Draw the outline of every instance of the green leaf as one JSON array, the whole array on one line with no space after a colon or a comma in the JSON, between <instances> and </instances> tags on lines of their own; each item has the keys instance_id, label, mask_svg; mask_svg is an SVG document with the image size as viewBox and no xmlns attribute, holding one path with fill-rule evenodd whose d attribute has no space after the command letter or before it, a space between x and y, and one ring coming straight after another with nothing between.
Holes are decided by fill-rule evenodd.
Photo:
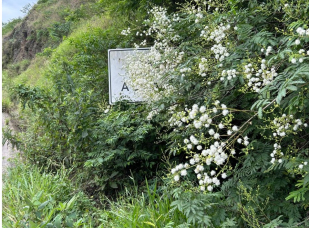
<instances>
[{"instance_id":1,"label":"green leaf","mask_svg":"<svg viewBox=\"0 0 309 228\"><path fill-rule=\"evenodd\" d=\"M282 215L277 218L273 220L269 223L264 225L263 228L277 228L282 222L283 221L279 219L283 216Z\"/></svg>"},{"instance_id":2,"label":"green leaf","mask_svg":"<svg viewBox=\"0 0 309 228\"><path fill-rule=\"evenodd\" d=\"M290 85L285 88L292 91L297 91L298 88L297 87L293 85Z\"/></svg>"},{"instance_id":3,"label":"green leaf","mask_svg":"<svg viewBox=\"0 0 309 228\"><path fill-rule=\"evenodd\" d=\"M110 178L112 178L118 174L120 172L114 171L110 176Z\"/></svg>"},{"instance_id":4,"label":"green leaf","mask_svg":"<svg viewBox=\"0 0 309 228\"><path fill-rule=\"evenodd\" d=\"M48 200L46 201L41 204L40 205L38 208L38 210L40 210L44 208L50 201L51 200Z\"/></svg>"},{"instance_id":5,"label":"green leaf","mask_svg":"<svg viewBox=\"0 0 309 228\"><path fill-rule=\"evenodd\" d=\"M258 111L258 115L259 119L262 119L263 115L263 111L262 107L259 107Z\"/></svg>"},{"instance_id":6,"label":"green leaf","mask_svg":"<svg viewBox=\"0 0 309 228\"><path fill-rule=\"evenodd\" d=\"M87 130L86 130L82 132L82 138L84 138L88 136L88 134Z\"/></svg>"},{"instance_id":7,"label":"green leaf","mask_svg":"<svg viewBox=\"0 0 309 228\"><path fill-rule=\"evenodd\" d=\"M304 178L304 182L303 185L306 186L307 184L308 182L309 184L309 173L307 173ZM309 189L309 186L308 187Z\"/></svg>"},{"instance_id":8,"label":"green leaf","mask_svg":"<svg viewBox=\"0 0 309 228\"><path fill-rule=\"evenodd\" d=\"M237 222L236 224L235 218L229 219L228 217L225 222L221 224L221 228L231 227L236 226Z\"/></svg>"},{"instance_id":9,"label":"green leaf","mask_svg":"<svg viewBox=\"0 0 309 228\"><path fill-rule=\"evenodd\" d=\"M286 90L284 87L278 94L276 100L276 101L279 105L280 103L282 99L282 98L286 96Z\"/></svg>"},{"instance_id":10,"label":"green leaf","mask_svg":"<svg viewBox=\"0 0 309 228\"><path fill-rule=\"evenodd\" d=\"M251 29L252 31L253 26L249 24L240 24L242 25L238 25L238 32L237 30L238 35L238 39L240 40L244 40L248 38L252 32Z\"/></svg>"},{"instance_id":11,"label":"green leaf","mask_svg":"<svg viewBox=\"0 0 309 228\"><path fill-rule=\"evenodd\" d=\"M25 201L28 206L33 207L34 207L34 205L27 197L23 199L25 200Z\"/></svg>"},{"instance_id":12,"label":"green leaf","mask_svg":"<svg viewBox=\"0 0 309 228\"><path fill-rule=\"evenodd\" d=\"M117 186L116 182L109 182L110 187L115 189L118 188L118 184Z\"/></svg>"},{"instance_id":13,"label":"green leaf","mask_svg":"<svg viewBox=\"0 0 309 228\"><path fill-rule=\"evenodd\" d=\"M289 82L290 85L295 84L302 84L306 82L302 80L298 80L296 81Z\"/></svg>"},{"instance_id":14,"label":"green leaf","mask_svg":"<svg viewBox=\"0 0 309 228\"><path fill-rule=\"evenodd\" d=\"M66 210L68 210L73 207L74 203L75 202L77 197L76 196L75 194L70 200L70 201L67 202L66 206Z\"/></svg>"},{"instance_id":15,"label":"green leaf","mask_svg":"<svg viewBox=\"0 0 309 228\"><path fill-rule=\"evenodd\" d=\"M73 225L74 225L72 220L68 217L66 217L65 223L66 227L73 227Z\"/></svg>"},{"instance_id":16,"label":"green leaf","mask_svg":"<svg viewBox=\"0 0 309 228\"><path fill-rule=\"evenodd\" d=\"M155 224L152 223L147 221L148 222L144 222L142 223L147 224L151 226L155 227Z\"/></svg>"},{"instance_id":17,"label":"green leaf","mask_svg":"<svg viewBox=\"0 0 309 228\"><path fill-rule=\"evenodd\" d=\"M41 202L37 200L32 203L34 204L32 205L37 206L41 204Z\"/></svg>"}]
</instances>

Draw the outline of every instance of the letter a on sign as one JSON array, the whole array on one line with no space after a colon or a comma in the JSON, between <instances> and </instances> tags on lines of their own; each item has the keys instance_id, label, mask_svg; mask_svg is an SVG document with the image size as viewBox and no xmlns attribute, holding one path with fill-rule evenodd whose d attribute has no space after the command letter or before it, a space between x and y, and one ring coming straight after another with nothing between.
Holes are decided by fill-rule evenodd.
<instances>
[{"instance_id":1,"label":"letter a on sign","mask_svg":"<svg viewBox=\"0 0 309 228\"><path fill-rule=\"evenodd\" d=\"M150 50L147 48L142 48L140 49L112 49L108 50L108 59L109 81L109 102L111 105L118 101L124 100L128 100L130 102L139 102L144 101L136 95L134 90L130 87L129 78L124 68L125 59L127 55L135 55L136 52L145 52L145 55Z\"/></svg>"},{"instance_id":2,"label":"letter a on sign","mask_svg":"<svg viewBox=\"0 0 309 228\"><path fill-rule=\"evenodd\" d=\"M124 81L122 88L121 92L122 91L123 91L125 88L128 92L129 90L125 82Z\"/></svg>"}]
</instances>

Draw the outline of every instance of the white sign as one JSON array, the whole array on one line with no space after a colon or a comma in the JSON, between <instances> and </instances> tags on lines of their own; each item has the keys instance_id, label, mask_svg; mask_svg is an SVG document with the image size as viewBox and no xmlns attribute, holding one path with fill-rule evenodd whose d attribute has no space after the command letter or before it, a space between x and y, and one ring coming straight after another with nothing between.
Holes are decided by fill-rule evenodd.
<instances>
[{"instance_id":1,"label":"white sign","mask_svg":"<svg viewBox=\"0 0 309 228\"><path fill-rule=\"evenodd\" d=\"M123 100L127 100L131 102L139 102L144 101L136 95L133 89L128 86L128 81L129 79L124 68L124 61L127 55L133 55L137 51L149 51L149 48L143 48L139 49L108 49L108 58L109 80L109 102L111 105L118 101Z\"/></svg>"}]
</instances>

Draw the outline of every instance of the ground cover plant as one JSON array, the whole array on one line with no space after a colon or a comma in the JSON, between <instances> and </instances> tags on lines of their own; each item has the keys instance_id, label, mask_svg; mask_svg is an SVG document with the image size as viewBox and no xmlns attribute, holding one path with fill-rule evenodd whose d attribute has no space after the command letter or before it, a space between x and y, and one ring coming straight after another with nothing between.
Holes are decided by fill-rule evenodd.
<instances>
[{"instance_id":1,"label":"ground cover plant","mask_svg":"<svg viewBox=\"0 0 309 228\"><path fill-rule=\"evenodd\" d=\"M28 119L25 130L15 141L33 164L45 167L51 172L56 172L63 166L71 169L82 190L90 196L102 210L98 212L101 227L308 227L309 177L308 171L309 107L308 91L309 71L309 18L307 1L263 0L248 1L242 0L194 0L180 3L177 8L174 1L163 2L159 1L148 2L120 1L113 4L109 1L97 1L97 8L109 6L112 12L91 18L94 23L64 39L58 48L45 50L41 55L49 56L49 62L42 75L50 81L50 88L22 84L13 86L12 96L19 100ZM107 50L118 47L148 47L151 51L142 54L138 52L126 59L126 69L130 78L129 85L146 101L141 104L131 104L124 101L112 106L108 105ZM131 191L132 179L141 191Z\"/></svg>"}]
</instances>

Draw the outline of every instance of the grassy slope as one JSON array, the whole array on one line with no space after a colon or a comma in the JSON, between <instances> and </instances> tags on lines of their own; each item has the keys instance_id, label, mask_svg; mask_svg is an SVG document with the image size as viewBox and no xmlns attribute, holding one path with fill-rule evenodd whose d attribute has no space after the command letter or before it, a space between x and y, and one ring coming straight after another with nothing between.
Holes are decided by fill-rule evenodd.
<instances>
[{"instance_id":1,"label":"grassy slope","mask_svg":"<svg viewBox=\"0 0 309 228\"><path fill-rule=\"evenodd\" d=\"M67 0L63 1L58 1L50 0L48 1L42 1L43 3L35 5L24 19L37 33L37 35L44 31L51 31L54 26L59 23L64 25L70 22L70 26L71 34L67 37L57 37L51 32L49 32L49 36L44 39L45 45L44 43L45 48L42 53L38 53L34 59L25 59L19 62L9 64L3 71L2 82L3 94L2 105L4 110L9 112L15 109L19 109L12 95L12 89L20 84L32 87L35 87L43 89L48 89L52 88L52 81L46 76L45 71L49 68L51 59L55 59L54 54L69 57L73 55L76 51L73 46L69 44L68 39L81 39L83 34L90 29L102 29L107 28L111 23L110 16L101 14L99 8L92 0L86 1L84 5L80 5L79 1L71 1ZM18 27L22 21L17 19L13 20L3 27L3 36L6 36L11 33L13 29L22 29ZM41 42L39 39L37 42Z\"/></svg>"}]
</instances>

